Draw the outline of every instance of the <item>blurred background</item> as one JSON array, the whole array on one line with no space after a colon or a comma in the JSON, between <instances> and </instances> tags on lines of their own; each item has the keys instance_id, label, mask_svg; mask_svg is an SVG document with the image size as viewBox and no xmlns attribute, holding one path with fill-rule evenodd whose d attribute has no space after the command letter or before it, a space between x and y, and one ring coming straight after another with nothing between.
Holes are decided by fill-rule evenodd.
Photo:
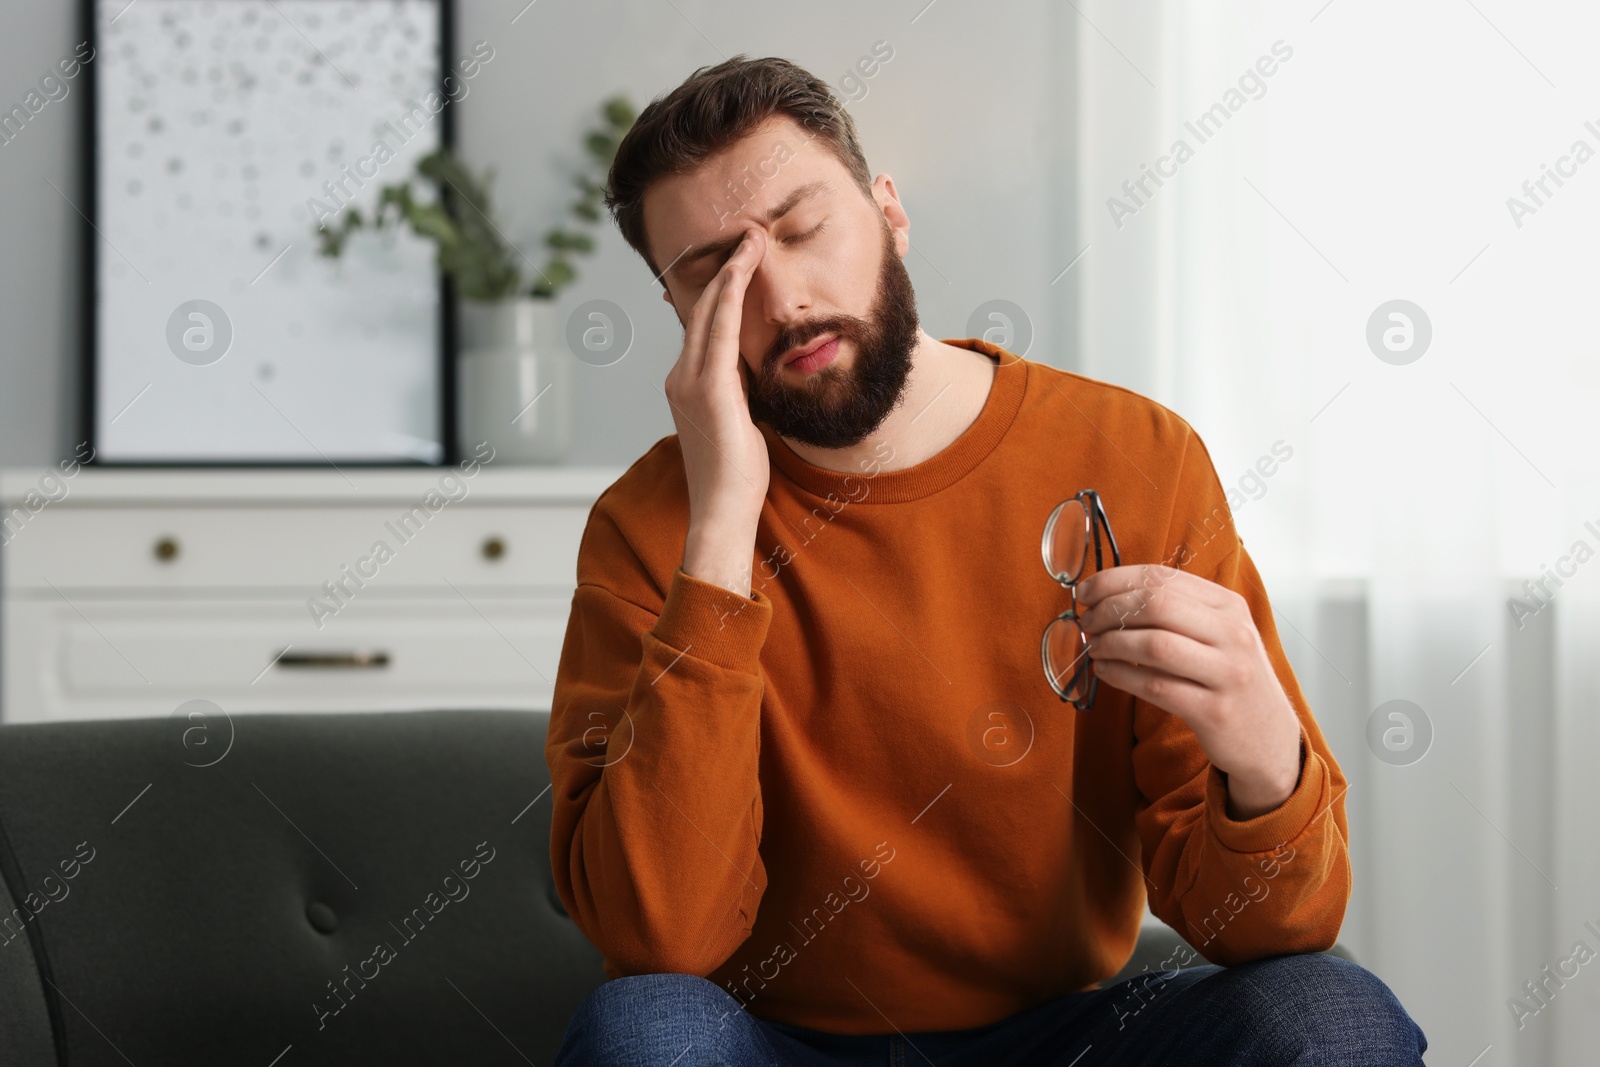
<instances>
[{"instance_id":1,"label":"blurred background","mask_svg":"<svg viewBox=\"0 0 1600 1067\"><path fill-rule=\"evenodd\" d=\"M1428 1063L1458 1067L1600 1062L1600 784L1600 445L1600 361L1594 329L1600 220L1600 77L1591 56L1600 10L1574 0L1261 3L957 0L789 5L683 0L457 0L451 63L485 41L494 53L450 107L456 153L472 168L493 167L498 231L526 263L567 210L600 102L622 93L639 108L695 70L737 54L785 56L830 82L857 122L870 170L892 174L912 222L909 266L925 328L937 338L984 336L1028 358L1126 386L1175 409L1204 438L1277 611L1279 633L1344 772L1357 884L1340 940L1393 988L1429 1036ZM87 380L82 226L90 207L76 148L88 93L69 90L34 110L24 99L82 40L76 4L0 3L0 106L28 111L0 143L0 467L24 471L83 455ZM604 220L574 280L555 297L557 323L602 300L632 340L619 358L571 360L569 441L557 465L618 472L674 428L659 386L678 354L681 328L646 267ZM261 206L274 238L255 265L292 243L282 274L313 270L309 199L326 174L288 201ZM432 415L413 421L413 460L446 446ZM428 345L407 365L427 389ZM368 138L350 134L352 163Z\"/></svg>"}]
</instances>

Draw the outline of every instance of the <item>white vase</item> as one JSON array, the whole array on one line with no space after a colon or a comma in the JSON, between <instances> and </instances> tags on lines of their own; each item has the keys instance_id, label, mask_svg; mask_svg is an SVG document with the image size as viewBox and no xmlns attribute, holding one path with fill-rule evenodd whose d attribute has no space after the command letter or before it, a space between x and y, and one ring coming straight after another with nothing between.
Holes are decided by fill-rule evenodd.
<instances>
[{"instance_id":1,"label":"white vase","mask_svg":"<svg viewBox=\"0 0 1600 1067\"><path fill-rule=\"evenodd\" d=\"M573 390L572 356L567 352L553 300L520 296L497 302L462 301L458 306L458 335L461 341L456 368L457 440L461 456L472 456L480 442L487 441L494 450L493 464L561 463L569 451Z\"/></svg>"}]
</instances>

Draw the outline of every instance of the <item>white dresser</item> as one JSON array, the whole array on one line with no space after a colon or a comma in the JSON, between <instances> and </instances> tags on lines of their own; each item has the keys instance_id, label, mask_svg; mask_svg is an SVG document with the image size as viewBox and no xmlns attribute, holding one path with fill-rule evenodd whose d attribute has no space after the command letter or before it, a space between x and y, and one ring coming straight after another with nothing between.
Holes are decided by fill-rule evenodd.
<instances>
[{"instance_id":1,"label":"white dresser","mask_svg":"<svg viewBox=\"0 0 1600 1067\"><path fill-rule=\"evenodd\" d=\"M197 700L227 712L373 710L448 708L548 708L575 580L576 549L593 501L622 474L622 468L495 468L489 463L469 475L459 468L209 469L21 468L1 471L0 719L6 722L167 715Z\"/></svg>"}]
</instances>

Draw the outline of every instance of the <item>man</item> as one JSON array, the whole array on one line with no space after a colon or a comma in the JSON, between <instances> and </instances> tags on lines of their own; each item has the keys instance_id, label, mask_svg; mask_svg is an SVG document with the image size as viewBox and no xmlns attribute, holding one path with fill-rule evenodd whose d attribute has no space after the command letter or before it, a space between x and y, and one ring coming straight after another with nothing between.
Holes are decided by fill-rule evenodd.
<instances>
[{"instance_id":1,"label":"man","mask_svg":"<svg viewBox=\"0 0 1600 1067\"><path fill-rule=\"evenodd\" d=\"M1128 391L1023 359L981 339L935 340L920 329L907 273L910 222L890 176L869 177L852 122L822 82L784 60L736 58L697 73L646 109L618 148L607 205L684 324L684 344L663 388L678 432L659 441L594 504L582 541L546 750L553 782L552 866L566 911L603 954L608 978L571 1020L559 1064L1133 1063L1420 1064L1425 1037L1378 978L1330 954L1351 889L1343 779L1283 655L1260 578L1241 544L1205 446L1181 417ZM1124 564L1091 560L1072 596L1040 563L1041 532L1052 508L1086 488L1098 491ZM1063 702L1040 667L1040 633L1076 596L1098 690L1092 707ZM1130 956L1146 902L1211 963L1168 967L1101 990Z\"/></svg>"}]
</instances>

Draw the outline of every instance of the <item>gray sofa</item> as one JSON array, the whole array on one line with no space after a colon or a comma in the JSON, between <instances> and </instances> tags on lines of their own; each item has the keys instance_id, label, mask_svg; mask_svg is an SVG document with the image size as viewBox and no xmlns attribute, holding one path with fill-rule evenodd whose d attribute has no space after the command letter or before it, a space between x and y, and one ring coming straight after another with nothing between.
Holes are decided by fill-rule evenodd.
<instances>
[{"instance_id":1,"label":"gray sofa","mask_svg":"<svg viewBox=\"0 0 1600 1067\"><path fill-rule=\"evenodd\" d=\"M243 715L211 722L181 718L0 726L0 1060L7 1065L246 1064L281 1067L309 1064L549 1064L572 1012L604 978L599 955L567 917L554 890L548 858L551 801L542 747L548 715L539 712L431 711L402 713ZM1176 934L1154 927L1119 978L1153 967L1170 956Z\"/></svg>"}]
</instances>

